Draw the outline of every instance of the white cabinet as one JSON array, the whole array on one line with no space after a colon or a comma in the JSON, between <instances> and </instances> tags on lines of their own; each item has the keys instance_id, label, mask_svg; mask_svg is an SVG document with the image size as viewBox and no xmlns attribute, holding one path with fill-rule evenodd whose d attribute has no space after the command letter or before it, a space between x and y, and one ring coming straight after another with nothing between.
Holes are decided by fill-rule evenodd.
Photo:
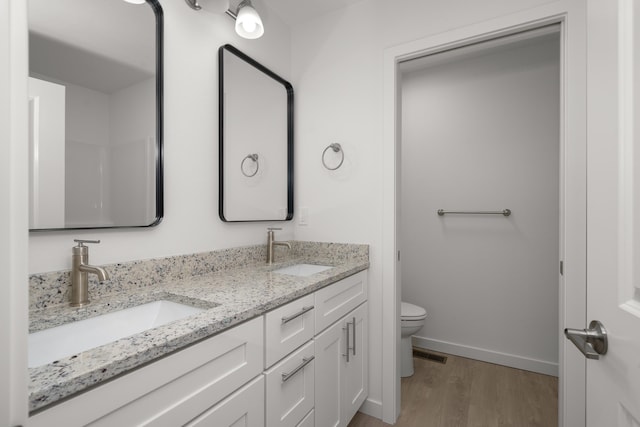
<instances>
[{"instance_id":1,"label":"white cabinet","mask_svg":"<svg viewBox=\"0 0 640 427\"><path fill-rule=\"evenodd\" d=\"M266 372L266 427L346 426L367 397L368 381L367 272L363 271L348 277L271 312L265 316L265 364L269 366L315 335L315 339L289 355ZM284 382L282 374L292 374L289 379Z\"/></svg>"},{"instance_id":2,"label":"white cabinet","mask_svg":"<svg viewBox=\"0 0 640 427\"><path fill-rule=\"evenodd\" d=\"M239 426L252 427L264 427L265 423L264 402L265 393L263 376L260 376L209 410L202 414L192 421L188 423L185 427L235 427Z\"/></svg>"},{"instance_id":3,"label":"white cabinet","mask_svg":"<svg viewBox=\"0 0 640 427\"><path fill-rule=\"evenodd\" d=\"M347 315L345 319L347 329L350 325L353 329L352 333L348 335L348 339L344 347L347 353L351 353L349 357L344 357L344 374L341 379L342 383L341 385L343 398L342 405L342 416L346 423L345 425L352 419L368 395L368 304L366 302Z\"/></svg>"},{"instance_id":4,"label":"white cabinet","mask_svg":"<svg viewBox=\"0 0 640 427\"><path fill-rule=\"evenodd\" d=\"M346 426L367 397L368 389L368 304L365 302L346 315L315 338L316 357L315 361L317 374L315 380L315 425L319 427L335 427Z\"/></svg>"},{"instance_id":5,"label":"white cabinet","mask_svg":"<svg viewBox=\"0 0 640 427\"><path fill-rule=\"evenodd\" d=\"M191 427L219 426L280 427L346 426L367 396L368 389L367 272L363 271L351 276L180 351L107 382L32 416L29 420L29 427L60 425L69 426L168 426L187 425Z\"/></svg>"},{"instance_id":6,"label":"white cabinet","mask_svg":"<svg viewBox=\"0 0 640 427\"><path fill-rule=\"evenodd\" d=\"M296 427L314 407L314 341L309 341L308 343L265 372L266 384L266 427Z\"/></svg>"},{"instance_id":7,"label":"white cabinet","mask_svg":"<svg viewBox=\"0 0 640 427\"><path fill-rule=\"evenodd\" d=\"M29 427L63 425L68 427L89 425L94 426L170 426L183 425L197 416L261 373L263 369L263 317L259 317L223 332L192 346L115 379L39 413L29 419Z\"/></svg>"}]
</instances>

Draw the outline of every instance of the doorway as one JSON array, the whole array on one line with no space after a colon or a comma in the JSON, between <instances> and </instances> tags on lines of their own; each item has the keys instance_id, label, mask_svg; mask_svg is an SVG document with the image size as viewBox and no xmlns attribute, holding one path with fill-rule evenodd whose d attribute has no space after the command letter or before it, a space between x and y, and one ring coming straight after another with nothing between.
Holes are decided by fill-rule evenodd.
<instances>
[{"instance_id":1,"label":"doorway","mask_svg":"<svg viewBox=\"0 0 640 427\"><path fill-rule=\"evenodd\" d=\"M396 230L400 217L399 207L400 135L401 112L398 64L406 60L447 51L558 23L561 25L560 38L560 130L560 260L564 261L565 268L559 282L559 323L561 328L573 322L583 322L585 314L586 240L586 146L585 142L586 116L585 67L586 63L583 14L585 9L577 4L557 4L472 25L386 49L384 73L385 77L385 117L383 155L384 159L383 218L383 281L393 285L383 288L383 299L390 302L383 305L383 317L391 319L400 317L400 235ZM584 425L584 378L585 360L570 350L563 337L559 337L558 371L559 375L559 425ZM383 382L387 384L383 391L382 419L389 423L398 418L400 406L399 345L400 333L399 320L383 325L383 364L390 367L383 370ZM570 16L574 17L570 28L565 24Z\"/></svg>"},{"instance_id":2,"label":"doorway","mask_svg":"<svg viewBox=\"0 0 640 427\"><path fill-rule=\"evenodd\" d=\"M399 229L402 258L402 301L427 309L426 325L412 337L418 347L554 376L558 375L559 190L560 160L560 26L556 25L528 31L400 63L401 82L400 211Z\"/></svg>"}]
</instances>

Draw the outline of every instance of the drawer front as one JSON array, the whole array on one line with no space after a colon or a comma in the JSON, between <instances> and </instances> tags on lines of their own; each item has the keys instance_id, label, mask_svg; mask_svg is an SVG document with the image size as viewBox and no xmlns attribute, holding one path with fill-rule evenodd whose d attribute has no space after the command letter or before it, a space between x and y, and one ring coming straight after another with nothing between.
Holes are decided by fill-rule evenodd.
<instances>
[{"instance_id":1,"label":"drawer front","mask_svg":"<svg viewBox=\"0 0 640 427\"><path fill-rule=\"evenodd\" d=\"M265 367L269 367L311 339L314 334L314 296L311 294L287 304L266 314L265 319Z\"/></svg>"},{"instance_id":2,"label":"drawer front","mask_svg":"<svg viewBox=\"0 0 640 427\"><path fill-rule=\"evenodd\" d=\"M314 406L314 341L310 342L283 360L265 373L266 383L266 427L295 427L309 412Z\"/></svg>"},{"instance_id":3,"label":"drawer front","mask_svg":"<svg viewBox=\"0 0 640 427\"><path fill-rule=\"evenodd\" d=\"M185 427L233 427L237 426L254 427L264 427L264 379L261 374L259 377L187 424Z\"/></svg>"},{"instance_id":4,"label":"drawer front","mask_svg":"<svg viewBox=\"0 0 640 427\"><path fill-rule=\"evenodd\" d=\"M348 277L315 292L315 334L319 333L348 313L367 299L367 271L363 271Z\"/></svg>"},{"instance_id":5,"label":"drawer front","mask_svg":"<svg viewBox=\"0 0 640 427\"><path fill-rule=\"evenodd\" d=\"M131 375L131 383L123 382L120 387L112 390L110 396L105 396L106 402L110 402L130 387L135 387L139 384L152 383L154 378L162 377L170 373L174 377L161 386L153 389L136 399L90 424L92 426L134 425L139 426L175 426L184 424L262 372L263 366L263 318L259 317L215 336L105 385L111 387L116 381L125 380ZM146 371L146 376L135 376Z\"/></svg>"},{"instance_id":6,"label":"drawer front","mask_svg":"<svg viewBox=\"0 0 640 427\"><path fill-rule=\"evenodd\" d=\"M300 423L295 426L298 427L314 427L315 425L315 414L313 409Z\"/></svg>"}]
</instances>

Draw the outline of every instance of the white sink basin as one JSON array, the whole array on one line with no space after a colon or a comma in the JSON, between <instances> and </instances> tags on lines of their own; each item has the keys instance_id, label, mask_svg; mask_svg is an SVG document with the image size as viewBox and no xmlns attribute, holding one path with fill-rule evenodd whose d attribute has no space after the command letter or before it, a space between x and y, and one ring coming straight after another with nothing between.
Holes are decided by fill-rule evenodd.
<instances>
[{"instance_id":1,"label":"white sink basin","mask_svg":"<svg viewBox=\"0 0 640 427\"><path fill-rule=\"evenodd\" d=\"M289 275L306 277L333 268L332 266L317 265L311 264L298 264L278 269L273 271L275 273L285 274Z\"/></svg>"},{"instance_id":2,"label":"white sink basin","mask_svg":"<svg viewBox=\"0 0 640 427\"><path fill-rule=\"evenodd\" d=\"M87 319L32 333L28 337L28 364L30 368L47 364L62 358L70 356L168 323L206 310L165 300L160 300Z\"/></svg>"}]
</instances>

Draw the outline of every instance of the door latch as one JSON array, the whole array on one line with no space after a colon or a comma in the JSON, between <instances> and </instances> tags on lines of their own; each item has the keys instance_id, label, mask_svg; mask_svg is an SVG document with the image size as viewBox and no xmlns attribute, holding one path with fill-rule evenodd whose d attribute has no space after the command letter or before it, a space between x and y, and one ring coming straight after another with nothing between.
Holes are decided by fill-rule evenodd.
<instances>
[{"instance_id":1,"label":"door latch","mask_svg":"<svg viewBox=\"0 0 640 427\"><path fill-rule=\"evenodd\" d=\"M600 355L604 355L607 353L608 345L607 333L606 330L601 322L597 320L594 320L590 322L588 329L574 329L566 328L564 331L565 336L584 354L586 358L591 359L598 360Z\"/></svg>"}]
</instances>

